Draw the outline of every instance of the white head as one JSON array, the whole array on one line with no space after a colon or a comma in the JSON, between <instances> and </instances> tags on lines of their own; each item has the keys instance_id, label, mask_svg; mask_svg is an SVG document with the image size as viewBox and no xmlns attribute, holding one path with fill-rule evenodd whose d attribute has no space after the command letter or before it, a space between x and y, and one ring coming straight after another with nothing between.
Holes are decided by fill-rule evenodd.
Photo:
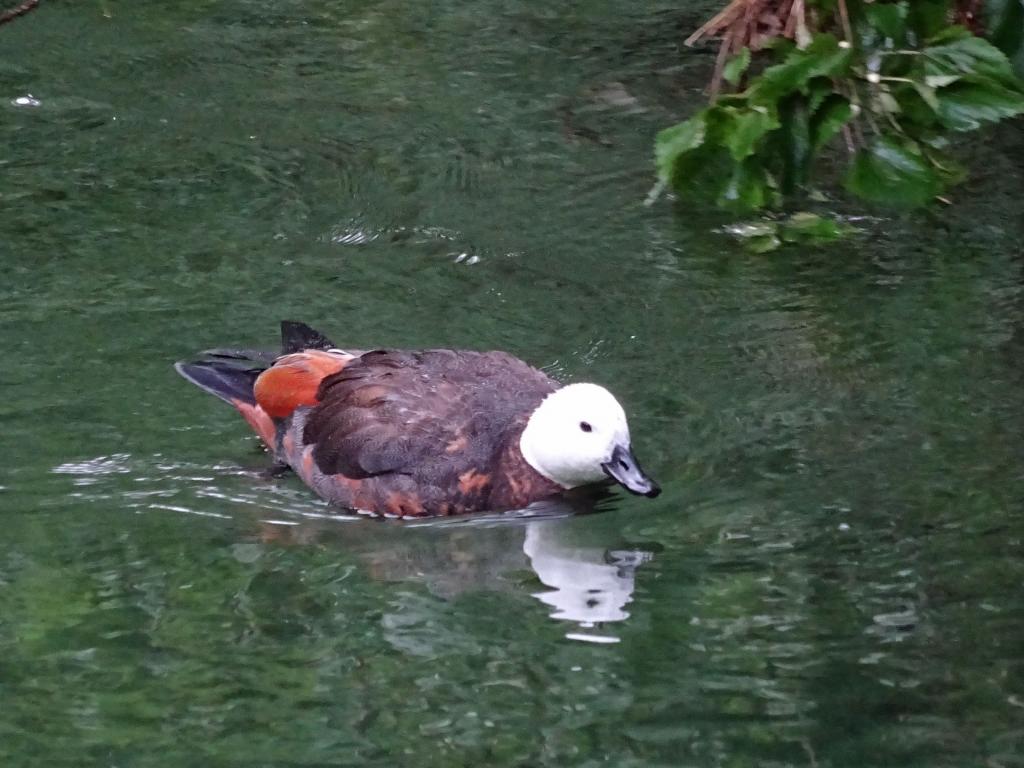
<instances>
[{"instance_id":1,"label":"white head","mask_svg":"<svg viewBox=\"0 0 1024 768\"><path fill-rule=\"evenodd\" d=\"M534 410L520 439L520 448L525 460L538 472L566 489L597 482L610 476L632 492L655 497L660 490L655 482L644 474L632 453L627 419L621 406L609 391L595 384L579 383L565 386L551 394Z\"/></svg>"}]
</instances>

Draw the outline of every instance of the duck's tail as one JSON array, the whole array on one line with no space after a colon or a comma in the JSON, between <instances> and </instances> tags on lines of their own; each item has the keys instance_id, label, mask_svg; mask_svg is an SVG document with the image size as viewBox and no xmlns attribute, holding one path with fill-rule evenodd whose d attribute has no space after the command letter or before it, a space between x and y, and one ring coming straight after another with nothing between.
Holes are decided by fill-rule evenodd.
<instances>
[{"instance_id":1,"label":"duck's tail","mask_svg":"<svg viewBox=\"0 0 1024 768\"><path fill-rule=\"evenodd\" d=\"M205 351L194 361L176 363L174 367L180 375L198 387L235 407L269 447L274 447L276 428L272 418L260 404L257 392L257 380L283 356L314 350L334 349L333 343L322 334L302 323L291 321L281 321L282 348L280 352L223 348Z\"/></svg>"}]
</instances>

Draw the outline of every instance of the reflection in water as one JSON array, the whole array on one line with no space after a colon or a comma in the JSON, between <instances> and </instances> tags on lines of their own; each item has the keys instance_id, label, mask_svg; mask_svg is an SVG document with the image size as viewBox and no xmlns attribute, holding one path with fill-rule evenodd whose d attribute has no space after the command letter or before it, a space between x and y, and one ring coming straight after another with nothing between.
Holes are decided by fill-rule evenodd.
<instances>
[{"instance_id":1,"label":"reflection in water","mask_svg":"<svg viewBox=\"0 0 1024 768\"><path fill-rule=\"evenodd\" d=\"M537 577L551 590L534 593L535 597L555 609L552 618L579 622L583 628L591 628L601 623L622 621L630 616L625 607L633 598L635 568L651 559L651 553L640 551L615 551L593 546L575 546L563 539L557 524L538 521L527 525L523 548ZM571 638L601 642L618 641L611 636L574 633Z\"/></svg>"},{"instance_id":2,"label":"reflection in water","mask_svg":"<svg viewBox=\"0 0 1024 768\"><path fill-rule=\"evenodd\" d=\"M550 617L579 625L565 635L571 639L606 643L619 641L602 626L628 619L637 567L653 558L649 551L613 548L612 542L594 540L595 528L585 519L614 497L604 490L582 490L514 512L406 521L388 521L331 513L330 507L260 473L233 466L204 466L168 462L158 455L141 460L126 453L60 464L51 470L55 476L70 476L75 498L107 503L116 498L123 507L151 513L174 513L243 520L255 512L260 515L259 538L266 543L309 545L330 543L356 556L369 578L379 582L420 582L434 595L448 600L475 590L522 595L524 591L551 608ZM386 619L400 629L414 619L404 613L423 613L407 604ZM530 569L545 589L537 590L534 581L518 577ZM200 502L216 499L216 512ZM129 488L118 486L127 479Z\"/></svg>"},{"instance_id":3,"label":"reflection in water","mask_svg":"<svg viewBox=\"0 0 1024 768\"><path fill-rule=\"evenodd\" d=\"M595 498L542 502L519 512L452 519L436 519L403 523L367 520L363 525L338 526L335 521L319 518L298 521L264 521L264 540L310 543L332 540L357 554L372 578L383 581L420 581L431 593L447 599L471 591L521 592L522 583L511 576L529 567L546 589L531 592L532 596L553 609L549 615L555 619L578 623L580 631L567 632L567 638L593 642L618 642L618 637L600 631L604 624L623 621L630 616L625 607L632 601L636 568L653 557L648 551L612 549L592 541L579 542L587 527L578 524L578 514L594 510ZM389 621L400 627L406 620L390 614Z\"/></svg>"}]
</instances>

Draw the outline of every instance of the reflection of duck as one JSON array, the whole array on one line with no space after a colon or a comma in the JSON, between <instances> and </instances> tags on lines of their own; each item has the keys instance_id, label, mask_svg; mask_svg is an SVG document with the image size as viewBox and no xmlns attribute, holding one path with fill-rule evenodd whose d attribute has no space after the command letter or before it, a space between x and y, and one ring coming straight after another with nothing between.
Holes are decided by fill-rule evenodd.
<instances>
[{"instance_id":1,"label":"reflection of duck","mask_svg":"<svg viewBox=\"0 0 1024 768\"><path fill-rule=\"evenodd\" d=\"M530 567L548 591L531 591L531 595L553 609L551 618L578 623L585 630L604 623L624 621L630 614L624 609L632 600L636 568L653 556L644 550L613 550L591 543L577 543L572 540L579 535L592 539L595 532L576 524L581 518L570 514L575 510L563 501L532 506L524 516L506 515L395 525L358 521L346 525L323 519L303 521L293 525L266 524L263 540L330 543L354 552L371 578L385 582L422 582L431 593L446 600L473 591L519 593L532 587L517 574ZM605 635L569 633L572 638L608 642L616 639Z\"/></svg>"},{"instance_id":2,"label":"reflection of duck","mask_svg":"<svg viewBox=\"0 0 1024 768\"><path fill-rule=\"evenodd\" d=\"M536 522L527 527L523 547L537 576L551 591L535 593L535 597L556 610L550 615L554 618L576 621L588 626L603 622L624 621L630 615L624 608L633 599L635 566L650 559L649 552L614 552L598 547L580 547L567 544L559 534L559 528L548 523Z\"/></svg>"},{"instance_id":3,"label":"reflection of duck","mask_svg":"<svg viewBox=\"0 0 1024 768\"><path fill-rule=\"evenodd\" d=\"M520 508L571 489L613 479L634 493L655 497L660 489L642 470L633 455L625 412L611 393L596 384L575 383L564 386L508 353L445 350L346 352L301 322L282 324L282 356L236 350L214 350L198 361L175 366L187 380L233 405L244 416L282 464L290 466L317 494L341 506L397 517L417 517Z\"/></svg>"}]
</instances>

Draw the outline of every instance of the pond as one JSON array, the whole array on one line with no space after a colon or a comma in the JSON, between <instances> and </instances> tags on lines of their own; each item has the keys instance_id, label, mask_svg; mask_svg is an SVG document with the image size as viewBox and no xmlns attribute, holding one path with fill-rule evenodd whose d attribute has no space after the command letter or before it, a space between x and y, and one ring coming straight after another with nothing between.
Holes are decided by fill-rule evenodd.
<instances>
[{"instance_id":1,"label":"pond","mask_svg":"<svg viewBox=\"0 0 1024 768\"><path fill-rule=\"evenodd\" d=\"M650 206L653 133L698 108L713 54L680 45L714 3L363 2L268 0L43 3L0 31L0 525L0 761L5 766L998 766L1024 766L1024 297L1022 285L1024 134L1012 124L961 150L976 170L947 207L913 214L847 210L859 233L832 248L793 247L753 256L721 230L727 219L663 199ZM406 524L338 516L292 477L269 477L266 459L238 415L174 375L173 362L215 345L272 347L282 318L308 321L345 346L504 348L568 381L600 381L626 403L638 455L665 490L655 501L615 494L585 516L555 505L536 515Z\"/></svg>"}]
</instances>

